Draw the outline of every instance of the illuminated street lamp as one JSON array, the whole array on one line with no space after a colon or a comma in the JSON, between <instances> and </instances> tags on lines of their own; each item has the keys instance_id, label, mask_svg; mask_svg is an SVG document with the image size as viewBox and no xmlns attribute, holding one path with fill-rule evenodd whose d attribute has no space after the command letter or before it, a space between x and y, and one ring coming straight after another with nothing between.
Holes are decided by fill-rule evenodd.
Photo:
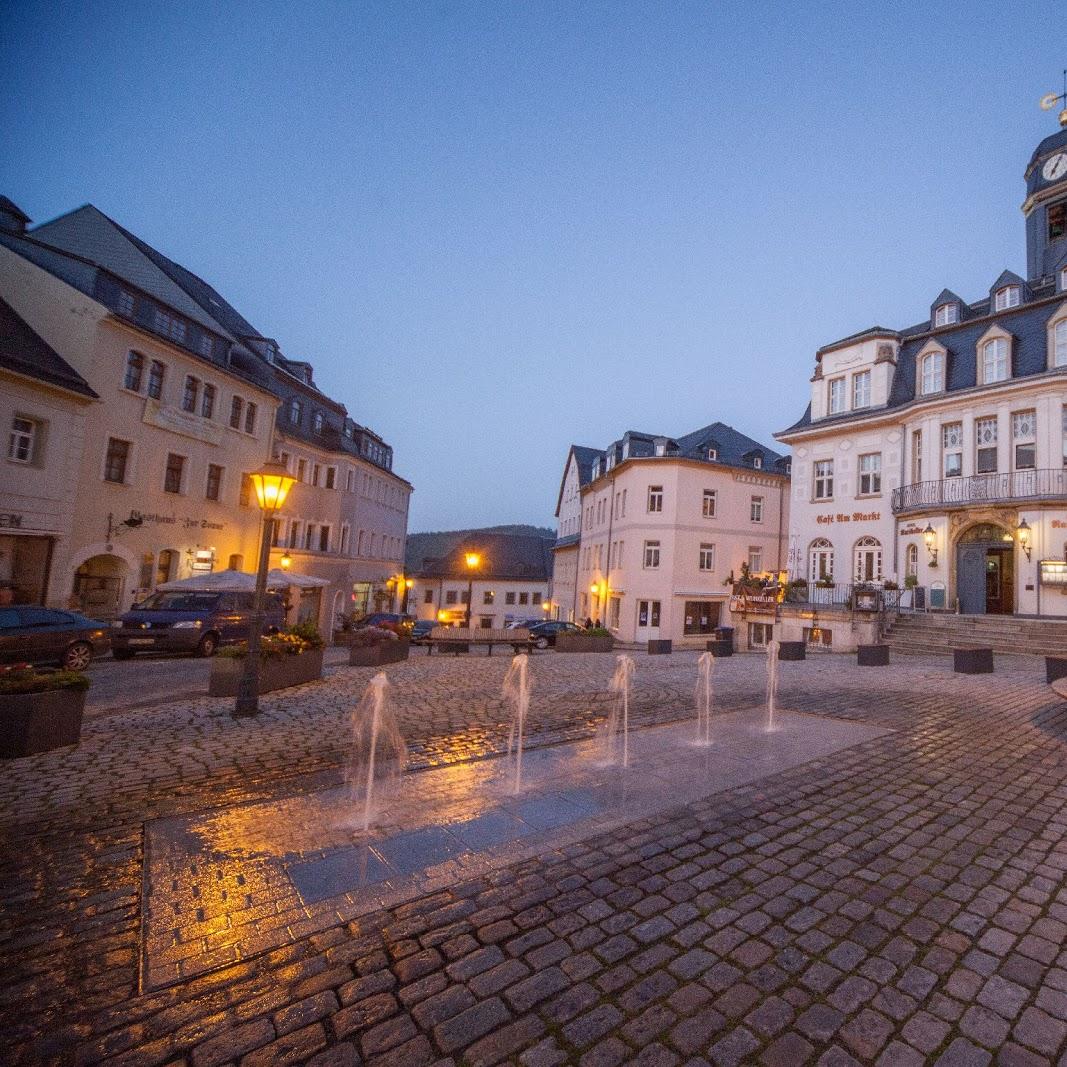
<instances>
[{"instance_id":1,"label":"illuminated street lamp","mask_svg":"<svg viewBox=\"0 0 1067 1067\"><path fill-rule=\"evenodd\" d=\"M481 564L481 558L479 554L475 552L468 552L465 556L465 562L469 575L465 622L465 626L469 629L471 620L473 581L474 574Z\"/></svg>"},{"instance_id":2,"label":"illuminated street lamp","mask_svg":"<svg viewBox=\"0 0 1067 1067\"><path fill-rule=\"evenodd\" d=\"M261 637L265 615L264 606L273 529L276 514L283 506L294 481L283 464L272 460L250 476L262 514L259 557L254 598L250 621L250 630L244 668L238 687L233 713L234 718L258 714L258 705Z\"/></svg>"},{"instance_id":3,"label":"illuminated street lamp","mask_svg":"<svg viewBox=\"0 0 1067 1067\"><path fill-rule=\"evenodd\" d=\"M930 555L930 567L936 567L938 558L938 550L936 546L936 532L929 522L923 533L924 542Z\"/></svg>"},{"instance_id":4,"label":"illuminated street lamp","mask_svg":"<svg viewBox=\"0 0 1067 1067\"><path fill-rule=\"evenodd\" d=\"M291 566L292 562L292 558L289 552L285 551L280 559L280 565L283 570L288 570Z\"/></svg>"},{"instance_id":5,"label":"illuminated street lamp","mask_svg":"<svg viewBox=\"0 0 1067 1067\"><path fill-rule=\"evenodd\" d=\"M1031 528L1024 518L1022 519L1017 528L1018 541L1020 546L1025 553L1028 562L1031 562L1031 547L1030 543L1031 533Z\"/></svg>"}]
</instances>

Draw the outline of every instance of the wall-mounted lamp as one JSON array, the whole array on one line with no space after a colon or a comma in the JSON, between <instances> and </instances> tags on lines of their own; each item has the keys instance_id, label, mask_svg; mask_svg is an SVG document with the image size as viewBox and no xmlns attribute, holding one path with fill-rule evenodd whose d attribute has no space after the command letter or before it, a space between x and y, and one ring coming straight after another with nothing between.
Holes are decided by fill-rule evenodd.
<instances>
[{"instance_id":1,"label":"wall-mounted lamp","mask_svg":"<svg viewBox=\"0 0 1067 1067\"><path fill-rule=\"evenodd\" d=\"M292 558L289 552L285 551L280 558L280 564L283 570L288 570L291 566L292 562Z\"/></svg>"},{"instance_id":2,"label":"wall-mounted lamp","mask_svg":"<svg viewBox=\"0 0 1067 1067\"><path fill-rule=\"evenodd\" d=\"M924 542L930 556L930 567L936 567L938 560L938 549L936 546L936 532L929 522L923 533Z\"/></svg>"},{"instance_id":3,"label":"wall-mounted lamp","mask_svg":"<svg viewBox=\"0 0 1067 1067\"><path fill-rule=\"evenodd\" d=\"M1031 537L1031 528L1024 518L1020 522L1017 528L1017 533L1019 545L1025 553L1028 562L1030 562L1032 549L1030 541Z\"/></svg>"}]
</instances>

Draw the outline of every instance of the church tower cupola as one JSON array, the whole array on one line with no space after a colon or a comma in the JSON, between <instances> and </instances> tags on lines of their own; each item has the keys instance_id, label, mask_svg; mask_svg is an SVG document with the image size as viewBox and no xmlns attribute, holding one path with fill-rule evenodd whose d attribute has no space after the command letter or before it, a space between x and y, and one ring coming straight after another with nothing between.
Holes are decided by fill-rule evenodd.
<instances>
[{"instance_id":1,"label":"church tower cupola","mask_svg":"<svg viewBox=\"0 0 1067 1067\"><path fill-rule=\"evenodd\" d=\"M1060 114L1060 130L1042 140L1033 154L1025 172L1027 196L1022 210L1026 219L1027 265L1028 279L1033 283L1056 274L1067 265L1067 72L1065 72L1065 90L1063 94L1048 94L1041 102L1042 109L1049 110L1058 106L1063 109Z\"/></svg>"}]
</instances>

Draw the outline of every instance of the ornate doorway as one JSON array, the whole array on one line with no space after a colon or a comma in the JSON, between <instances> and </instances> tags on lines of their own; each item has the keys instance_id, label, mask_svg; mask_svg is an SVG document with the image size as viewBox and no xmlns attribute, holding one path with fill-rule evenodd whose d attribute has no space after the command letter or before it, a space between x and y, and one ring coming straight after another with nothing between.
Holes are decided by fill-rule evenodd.
<instances>
[{"instance_id":1,"label":"ornate doorway","mask_svg":"<svg viewBox=\"0 0 1067 1067\"><path fill-rule=\"evenodd\" d=\"M960 613L965 614L1012 614L1014 610L1014 540L1009 532L989 522L972 526L961 535L956 545L956 584Z\"/></svg>"}]
</instances>

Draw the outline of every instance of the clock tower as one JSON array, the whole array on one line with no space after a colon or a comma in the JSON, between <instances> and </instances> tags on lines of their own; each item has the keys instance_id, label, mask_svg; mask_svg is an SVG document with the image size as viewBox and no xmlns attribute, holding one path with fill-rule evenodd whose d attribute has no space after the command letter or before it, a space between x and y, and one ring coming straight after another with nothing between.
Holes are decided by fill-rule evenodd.
<instances>
[{"instance_id":1,"label":"clock tower","mask_svg":"<svg viewBox=\"0 0 1067 1067\"><path fill-rule=\"evenodd\" d=\"M1032 283L1055 274L1067 266L1067 124L1060 131L1044 139L1037 147L1026 170L1027 197L1022 209L1026 219L1027 267L1028 280ZM1061 124L1067 114L1066 110L1061 117Z\"/></svg>"}]
</instances>

